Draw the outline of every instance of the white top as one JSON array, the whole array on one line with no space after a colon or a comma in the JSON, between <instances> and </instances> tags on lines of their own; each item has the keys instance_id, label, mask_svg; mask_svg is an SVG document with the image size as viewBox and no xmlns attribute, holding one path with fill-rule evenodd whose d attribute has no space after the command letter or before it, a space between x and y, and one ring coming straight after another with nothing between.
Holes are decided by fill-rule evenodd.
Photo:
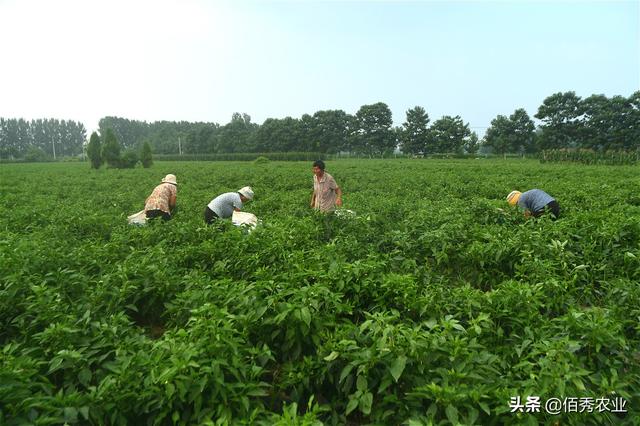
<instances>
[{"instance_id":1,"label":"white top","mask_svg":"<svg viewBox=\"0 0 640 426\"><path fill-rule=\"evenodd\" d=\"M240 196L237 192L230 192L222 194L215 198L208 204L208 208L218 215L219 218L230 218L233 213L235 208L242 209L243 205Z\"/></svg>"}]
</instances>

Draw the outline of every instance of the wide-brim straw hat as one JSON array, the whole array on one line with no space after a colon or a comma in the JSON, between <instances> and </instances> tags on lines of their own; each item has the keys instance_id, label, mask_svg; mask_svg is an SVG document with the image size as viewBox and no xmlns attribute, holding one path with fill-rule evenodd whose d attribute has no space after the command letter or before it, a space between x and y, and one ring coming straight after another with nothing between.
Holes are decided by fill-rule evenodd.
<instances>
[{"instance_id":1,"label":"wide-brim straw hat","mask_svg":"<svg viewBox=\"0 0 640 426\"><path fill-rule=\"evenodd\" d=\"M161 182L163 183L167 183L172 184L177 186L176 176L172 174L167 174L162 180Z\"/></svg>"},{"instance_id":2,"label":"wide-brim straw hat","mask_svg":"<svg viewBox=\"0 0 640 426\"><path fill-rule=\"evenodd\" d=\"M251 187L247 186L246 186L237 191L239 192L238 193L242 195L246 198L250 200L252 200L254 196L254 193Z\"/></svg>"}]
</instances>

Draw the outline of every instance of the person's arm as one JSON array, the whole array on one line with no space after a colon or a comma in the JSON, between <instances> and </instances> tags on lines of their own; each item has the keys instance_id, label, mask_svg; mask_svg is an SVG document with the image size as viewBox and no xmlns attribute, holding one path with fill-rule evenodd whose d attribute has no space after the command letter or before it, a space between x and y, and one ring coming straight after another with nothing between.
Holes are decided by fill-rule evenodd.
<instances>
[{"instance_id":1,"label":"person's arm","mask_svg":"<svg viewBox=\"0 0 640 426\"><path fill-rule=\"evenodd\" d=\"M174 187L171 188L169 199L169 207L170 211L173 211L175 209L177 200L177 189Z\"/></svg>"},{"instance_id":2,"label":"person's arm","mask_svg":"<svg viewBox=\"0 0 640 426\"><path fill-rule=\"evenodd\" d=\"M517 204L518 207L524 210L523 214L524 214L525 218L528 218L532 216L531 206L531 202L527 196L529 194L523 194L518 201Z\"/></svg>"},{"instance_id":3,"label":"person's arm","mask_svg":"<svg viewBox=\"0 0 640 426\"><path fill-rule=\"evenodd\" d=\"M342 192L340 188L341 187L336 186L335 191L337 196L336 201L336 205L339 207L343 206L342 205Z\"/></svg>"},{"instance_id":4,"label":"person's arm","mask_svg":"<svg viewBox=\"0 0 640 426\"><path fill-rule=\"evenodd\" d=\"M315 189L312 194L310 205L311 208L313 208L315 207L316 195Z\"/></svg>"},{"instance_id":5,"label":"person's arm","mask_svg":"<svg viewBox=\"0 0 640 426\"><path fill-rule=\"evenodd\" d=\"M236 212L240 212L241 210L241 206L243 205L242 200L243 199L239 198L237 200L232 203L233 210Z\"/></svg>"}]
</instances>

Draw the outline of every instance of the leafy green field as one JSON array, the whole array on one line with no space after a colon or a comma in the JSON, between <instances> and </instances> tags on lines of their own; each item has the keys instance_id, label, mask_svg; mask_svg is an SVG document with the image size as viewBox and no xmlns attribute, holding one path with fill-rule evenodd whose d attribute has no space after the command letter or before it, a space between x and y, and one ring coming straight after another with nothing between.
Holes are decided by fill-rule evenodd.
<instances>
[{"instance_id":1,"label":"leafy green field","mask_svg":"<svg viewBox=\"0 0 640 426\"><path fill-rule=\"evenodd\" d=\"M149 169L90 171L88 164L2 165L0 176L0 424L291 424L555 424L630 424L637 421L640 398L640 178L637 167L573 166L513 160L437 160L353 161L330 161L327 168L344 190L345 207L358 213L355 219L326 218L308 210L312 178L310 162L267 163L159 162ZM251 235L230 225L221 229L203 226L202 211L215 194L252 185L257 198L245 208L264 221ZM167 172L178 177L178 212L172 221L139 228L126 225L126 216L141 209L147 195ZM601 410L557 413L512 413L511 398L622 398L628 414ZM528 220L503 201L509 190L544 189L559 200L563 218Z\"/></svg>"}]
</instances>

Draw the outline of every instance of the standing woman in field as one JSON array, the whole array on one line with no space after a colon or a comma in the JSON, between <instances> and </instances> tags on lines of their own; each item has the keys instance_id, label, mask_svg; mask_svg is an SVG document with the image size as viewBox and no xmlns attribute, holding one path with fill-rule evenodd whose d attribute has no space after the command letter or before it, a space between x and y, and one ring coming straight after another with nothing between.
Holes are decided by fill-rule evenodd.
<instances>
[{"instance_id":1,"label":"standing woman in field","mask_svg":"<svg viewBox=\"0 0 640 426\"><path fill-rule=\"evenodd\" d=\"M177 188L176 176L172 174L167 174L162 180L160 185L156 186L150 196L146 199L144 211L148 220L156 217L162 217L164 221L171 219L171 212L176 208Z\"/></svg>"},{"instance_id":2,"label":"standing woman in field","mask_svg":"<svg viewBox=\"0 0 640 426\"><path fill-rule=\"evenodd\" d=\"M314 176L313 181L313 192L310 205L313 208L321 211L322 212L333 212L336 206L342 206L342 192L335 180L331 175L325 172L325 163L321 160L316 160L313 164L312 168Z\"/></svg>"}]
</instances>

